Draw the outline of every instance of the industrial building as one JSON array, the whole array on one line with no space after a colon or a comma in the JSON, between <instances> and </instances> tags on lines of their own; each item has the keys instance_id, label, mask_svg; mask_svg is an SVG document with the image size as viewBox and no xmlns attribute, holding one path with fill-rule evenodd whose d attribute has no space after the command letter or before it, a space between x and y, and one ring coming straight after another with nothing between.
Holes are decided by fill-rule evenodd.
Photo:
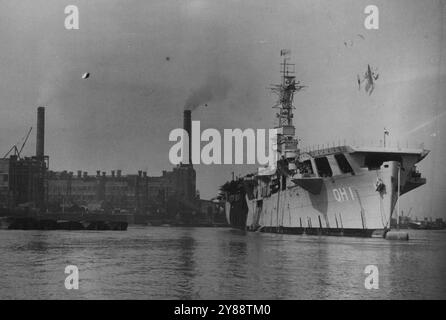
<instances>
[{"instance_id":1,"label":"industrial building","mask_svg":"<svg viewBox=\"0 0 446 320\"><path fill-rule=\"evenodd\" d=\"M36 155L31 157L26 157L22 158L16 146L14 146L16 153L7 158L0 159L0 208L15 208L29 204L40 210L45 209L45 177L48 167L48 156L44 156L44 139L45 111L44 107L39 107L37 111L37 125L36 148Z\"/></svg>"},{"instance_id":2,"label":"industrial building","mask_svg":"<svg viewBox=\"0 0 446 320\"><path fill-rule=\"evenodd\" d=\"M140 171L136 174L123 175L121 170L114 170L109 173L97 171L95 175L90 175L86 172L79 171L75 174L67 171L60 172L48 171L46 177L46 200L48 207L54 210L75 205L84 207L91 210L109 208L132 211L142 214L162 214L175 215L174 210L193 210L199 200L195 190L195 171L191 166L179 165L171 171L163 171L162 176L148 176L146 172Z\"/></svg>"},{"instance_id":3,"label":"industrial building","mask_svg":"<svg viewBox=\"0 0 446 320\"><path fill-rule=\"evenodd\" d=\"M0 208L3 212L21 207L40 212L63 213L81 212L86 213L109 213L120 212L134 215L135 221L146 222L152 220L174 221L186 223L203 222L224 222L224 217L222 203L200 199L196 187L196 172L191 164L179 164L170 171L163 171L161 176L150 176L144 171L124 175L121 170L114 170L108 173L98 170L94 175L79 169L76 173L64 171L50 171L48 167L49 157L44 155L44 133L45 111L44 107L38 107L37 129L36 156L22 158L17 147L14 155L0 159ZM190 133L191 127L191 111L187 109L184 113L184 129Z\"/></svg>"}]
</instances>

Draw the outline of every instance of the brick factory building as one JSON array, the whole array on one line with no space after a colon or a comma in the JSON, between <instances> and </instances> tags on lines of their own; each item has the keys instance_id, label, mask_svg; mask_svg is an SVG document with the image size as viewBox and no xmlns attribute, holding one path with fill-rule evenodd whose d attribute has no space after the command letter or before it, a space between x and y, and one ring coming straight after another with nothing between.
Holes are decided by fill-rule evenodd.
<instances>
[{"instance_id":1,"label":"brick factory building","mask_svg":"<svg viewBox=\"0 0 446 320\"><path fill-rule=\"evenodd\" d=\"M18 208L43 213L66 213L70 212L93 213L97 212L112 213L119 212L133 214L136 220L143 222L155 217L165 221L200 222L206 221L211 223L217 221L224 220L224 216L221 203L207 200L201 200L196 189L196 172L191 164L179 164L170 171L163 171L161 176L148 176L147 172L139 171L135 174L123 175L121 170L112 171L108 173L99 171L92 175L79 170L75 173L64 171L55 172L48 169L49 157L44 155L44 131L45 111L44 107L39 107L37 114L37 124L36 155L31 157L21 157L20 152L23 148L12 147L16 154L0 159L0 215ZM190 133L191 123L191 111L185 111L184 124L186 130ZM215 220L216 215L222 218Z\"/></svg>"},{"instance_id":2,"label":"brick factory building","mask_svg":"<svg viewBox=\"0 0 446 320\"><path fill-rule=\"evenodd\" d=\"M169 171L163 171L162 176L148 176L146 172L140 171L136 174L122 175L121 170L112 171L108 174L105 172L97 171L95 175L90 175L86 172L79 171L75 174L67 171L59 172L48 171L46 182L46 190L47 202L49 206L68 204L83 206L93 206L99 203L106 207L144 212L165 208L169 199L175 198L179 200L193 202L197 200L195 188L195 169L180 165Z\"/></svg>"},{"instance_id":3,"label":"brick factory building","mask_svg":"<svg viewBox=\"0 0 446 320\"><path fill-rule=\"evenodd\" d=\"M171 171L163 171L161 176L148 176L146 172L140 171L136 174L122 175L121 169L109 173L97 171L95 175L90 175L86 172L79 171L75 174L71 172L48 172L46 182L46 198L49 210L53 211L74 210L82 209L88 211L104 210L109 211L118 210L133 213L139 216L152 216L190 220L193 215L201 219L205 218L211 221L222 220L217 218L221 213L221 205L211 201L199 199L196 189L195 171L192 166L180 164Z\"/></svg>"}]
</instances>

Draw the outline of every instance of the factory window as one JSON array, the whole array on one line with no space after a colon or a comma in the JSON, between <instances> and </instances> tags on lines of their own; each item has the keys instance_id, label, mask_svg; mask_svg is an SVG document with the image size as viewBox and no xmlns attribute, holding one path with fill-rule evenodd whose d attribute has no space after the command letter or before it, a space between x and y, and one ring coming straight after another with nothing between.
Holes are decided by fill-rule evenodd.
<instances>
[{"instance_id":1,"label":"factory window","mask_svg":"<svg viewBox=\"0 0 446 320\"><path fill-rule=\"evenodd\" d=\"M336 154L334 156L342 173L350 173L354 174L353 170L346 158L344 154Z\"/></svg>"},{"instance_id":2,"label":"factory window","mask_svg":"<svg viewBox=\"0 0 446 320\"><path fill-rule=\"evenodd\" d=\"M332 175L333 174L331 169L327 158L325 157L321 157L319 158L315 158L315 161L318 172L320 177L331 177Z\"/></svg>"}]
</instances>

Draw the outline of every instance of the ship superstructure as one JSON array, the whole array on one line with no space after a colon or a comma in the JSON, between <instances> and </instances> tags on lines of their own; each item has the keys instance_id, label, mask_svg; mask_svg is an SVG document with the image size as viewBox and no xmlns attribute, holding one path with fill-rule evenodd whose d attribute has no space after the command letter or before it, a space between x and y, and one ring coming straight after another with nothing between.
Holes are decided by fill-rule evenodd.
<instances>
[{"instance_id":1,"label":"ship superstructure","mask_svg":"<svg viewBox=\"0 0 446 320\"><path fill-rule=\"evenodd\" d=\"M279 99L273 108L277 109L277 144L278 156L277 165L273 168L259 168L258 172L226 183L222 188L226 201L226 213L228 222L234 227L253 231L337 235L370 236L377 230L389 230L390 222L398 197L426 183L426 178L422 178L415 165L430 153L424 149L377 147L360 147L343 145L305 152L300 150L293 123L294 95L305 87L295 78L294 65L288 63L289 57L285 55L281 67L281 83L272 87Z\"/></svg>"}]
</instances>

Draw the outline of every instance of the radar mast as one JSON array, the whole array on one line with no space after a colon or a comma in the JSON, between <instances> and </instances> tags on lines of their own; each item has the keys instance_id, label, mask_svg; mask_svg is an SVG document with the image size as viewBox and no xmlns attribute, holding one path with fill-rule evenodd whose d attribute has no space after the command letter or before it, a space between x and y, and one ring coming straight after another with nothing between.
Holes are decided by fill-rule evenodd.
<instances>
[{"instance_id":1,"label":"radar mast","mask_svg":"<svg viewBox=\"0 0 446 320\"><path fill-rule=\"evenodd\" d=\"M295 136L295 128L293 124L293 109L296 109L293 105L294 93L302 90L305 86L301 85L300 81L296 81L295 72L295 64L288 63L291 51L284 48L281 52L281 57L283 57L283 61L281 64L281 84L272 85L271 89L278 97L277 103L272 107L278 109L276 116L278 123L276 127L277 131L277 150L279 153L281 158L290 159L295 159L298 154L298 140Z\"/></svg>"}]
</instances>

